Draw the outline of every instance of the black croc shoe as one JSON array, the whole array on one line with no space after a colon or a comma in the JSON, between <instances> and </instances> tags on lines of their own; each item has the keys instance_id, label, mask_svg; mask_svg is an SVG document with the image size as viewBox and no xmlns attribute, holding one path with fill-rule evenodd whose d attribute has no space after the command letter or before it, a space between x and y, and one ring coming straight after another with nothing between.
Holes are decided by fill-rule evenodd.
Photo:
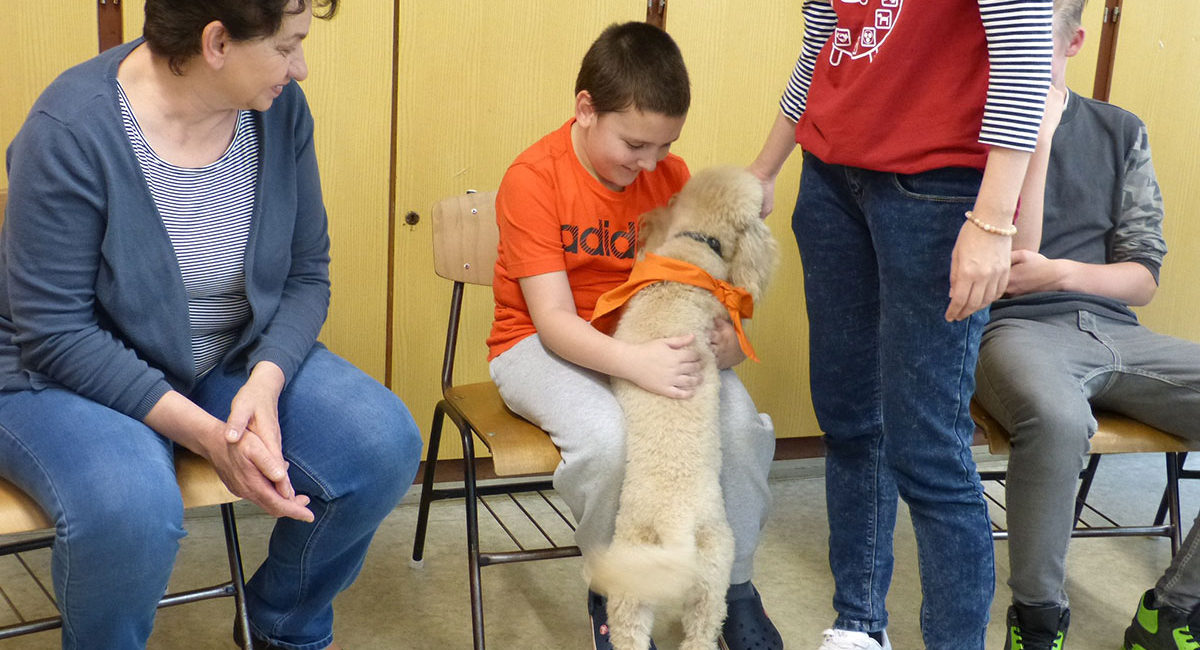
<instances>
[{"instance_id":1,"label":"black croc shoe","mask_svg":"<svg viewBox=\"0 0 1200 650\"><path fill-rule=\"evenodd\" d=\"M760 595L749 581L735 585L731 585L726 595L727 607L727 615L723 625L721 635L718 640L721 650L783 650L784 645L780 634L765 612Z\"/></svg>"},{"instance_id":2,"label":"black croc shoe","mask_svg":"<svg viewBox=\"0 0 1200 650\"><path fill-rule=\"evenodd\" d=\"M609 634L607 619L606 598L594 592L588 591L588 612L592 623L593 645L594 650L613 650ZM651 639L649 650L656 650L656 646Z\"/></svg>"}]
</instances>

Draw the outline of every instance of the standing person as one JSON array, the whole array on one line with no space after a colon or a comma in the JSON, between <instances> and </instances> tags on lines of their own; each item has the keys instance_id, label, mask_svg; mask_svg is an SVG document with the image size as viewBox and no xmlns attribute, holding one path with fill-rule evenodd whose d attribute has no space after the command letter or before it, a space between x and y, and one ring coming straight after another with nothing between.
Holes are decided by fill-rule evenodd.
<instances>
[{"instance_id":1,"label":"standing person","mask_svg":"<svg viewBox=\"0 0 1200 650\"><path fill-rule=\"evenodd\" d=\"M1122 413L1180 436L1200 438L1200 345L1150 331L1140 324L1130 305L1147 305L1155 294L1166 247L1162 230L1164 206L1152 163L1146 127L1138 117L1118 107L1070 93L1050 150L1040 248L1014 251L1006 297L994 304L982 339L977 376L977 398L1012 435L1006 496L1013 603L1007 612L1006 650L1063 650L1070 619L1065 564L1073 521L1077 483L1096 425L1091 406ZM1190 623L1200 605L1200 566L1193 566L1200 549L1200 531L1194 526L1183 547L1156 586L1145 595L1124 640L1126 649L1159 650L1197 648L1200 627ZM1053 85L1064 85L1067 59L1080 51L1086 37L1080 21L1085 0L1055 0Z\"/></svg>"},{"instance_id":2,"label":"standing person","mask_svg":"<svg viewBox=\"0 0 1200 650\"><path fill-rule=\"evenodd\" d=\"M775 177L797 143L804 149L804 166L792 224L802 258L810 336L812 397L826 445L826 484L836 619L820 645L821 650L889 648L885 602L893 567L892 544L898 494L909 506L917 542L922 588L921 624L926 647L932 650L982 650L994 583L993 551L987 509L970 450L974 427L968 413L978 342L987 317L987 305L1001 294L1007 278L1017 200L1036 141L1051 71L1051 0L905 2L889 0L854 3L807 0L802 51L763 149L750 166L768 190L764 211L771 209Z\"/></svg>"},{"instance_id":3,"label":"standing person","mask_svg":"<svg viewBox=\"0 0 1200 650\"><path fill-rule=\"evenodd\" d=\"M509 408L546 430L563 454L553 482L577 520L576 541L585 551L607 545L612 539L625 465L623 413L610 388L609 376L619 376L653 392L680 399L692 396L699 381L699 345L713 345L720 371L722 487L735 540L735 558L727 597L728 611L721 638L727 649L740 650L783 648L778 632L764 613L759 594L751 584L753 557L769 506L767 476L774 449L774 432L768 417L759 413L731 367L744 359L729 321L717 320L712 341L695 341L691 335L631 344L605 335L589 324L598 296L624 282L633 268L639 215L665 204L690 176L684 161L668 152L682 130L690 100L689 79L679 49L667 33L646 23L634 22L608 27L586 52L576 81L575 116L521 154L507 170L496 197L500 241L495 273L495 319L488 343L491 375ZM595 648L610 648L605 599L592 592L588 598Z\"/></svg>"},{"instance_id":4,"label":"standing person","mask_svg":"<svg viewBox=\"0 0 1200 650\"><path fill-rule=\"evenodd\" d=\"M0 261L0 474L31 495L56 524L52 570L65 648L144 649L183 535L183 509L171 458L178 444L210 460L229 489L278 517L266 559L245 586L254 647L299 650L333 648L333 600L358 574L374 532L405 492L415 473L422 442L409 412L395 395L315 341L329 307L328 233L313 145L313 122L298 82L307 76L302 44L314 16L311 0L146 0L145 36L66 71L42 93L7 153L10 187ZM337 0L312 0L325 18L336 11Z\"/></svg>"}]
</instances>

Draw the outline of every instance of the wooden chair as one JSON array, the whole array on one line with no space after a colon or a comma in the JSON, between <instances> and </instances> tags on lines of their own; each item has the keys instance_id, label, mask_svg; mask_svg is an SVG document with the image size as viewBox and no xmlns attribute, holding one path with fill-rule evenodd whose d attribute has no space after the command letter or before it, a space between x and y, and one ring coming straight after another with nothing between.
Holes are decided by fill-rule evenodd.
<instances>
[{"instance_id":1,"label":"wooden chair","mask_svg":"<svg viewBox=\"0 0 1200 650\"><path fill-rule=\"evenodd\" d=\"M498 234L494 210L495 192L464 194L435 203L432 216L435 273L453 282L441 377L443 399L435 407L428 446L412 559L418 567L422 559L431 501L454 498L465 498L469 582L474 648L484 649L484 628L480 569L488 565L577 556L581 553L576 546L559 545L535 522L548 546L527 549L509 532L519 550L486 552L480 550L478 505L486 496L551 490L550 475L562 460L558 450L545 432L508 410L492 381L455 385L453 376L465 285L491 286L497 252ZM434 474L441 442L442 425L448 417L459 430L463 460L463 487L434 487ZM480 483L477 477L476 437L490 452L495 474L500 477L528 477L522 480ZM473 346L482 347L484 333L472 333ZM555 510L573 531L569 517Z\"/></svg>"},{"instance_id":2,"label":"wooden chair","mask_svg":"<svg viewBox=\"0 0 1200 650\"><path fill-rule=\"evenodd\" d=\"M1095 412L1098 428L1091 440L1090 457L1086 468L1082 471L1074 515L1075 526L1072 537L1153 536L1161 536L1170 538L1172 555L1179 549L1182 536L1179 496L1180 456L1189 451L1200 450L1200 442L1185 439L1172 435L1133 419L1115 413ZM1163 453L1166 459L1165 522L1159 519L1149 526L1124 526L1111 521L1109 526L1081 526L1080 521L1098 464L1103 455L1122 453ZM972 400L970 407L972 418L985 435L992 455L1009 455L1011 448L1010 435L976 400ZM980 471L982 480L1003 481L1006 477L1006 471ZM998 528L993 533L994 539L1008 539L1007 530Z\"/></svg>"},{"instance_id":3,"label":"wooden chair","mask_svg":"<svg viewBox=\"0 0 1200 650\"><path fill-rule=\"evenodd\" d=\"M202 458L183 449L177 449L175 461L177 479L185 508L219 505L223 521L229 569L229 580L216 585L166 595L159 603L160 608L220 597L233 597L235 602L235 626L241 633L239 638L247 639L248 621L246 610L243 573L233 503L241 499L225 488L212 465ZM0 541L0 555L8 555L49 547L53 541L53 533L40 531L51 527L52 523L30 497L7 481L0 479L0 537L14 537L12 541ZM0 627L0 640L61 627L61 617L54 616ZM119 587L114 587L113 598L121 598ZM243 649L252 650L247 641ZM17 535L21 533L38 533L31 535Z\"/></svg>"}]
</instances>

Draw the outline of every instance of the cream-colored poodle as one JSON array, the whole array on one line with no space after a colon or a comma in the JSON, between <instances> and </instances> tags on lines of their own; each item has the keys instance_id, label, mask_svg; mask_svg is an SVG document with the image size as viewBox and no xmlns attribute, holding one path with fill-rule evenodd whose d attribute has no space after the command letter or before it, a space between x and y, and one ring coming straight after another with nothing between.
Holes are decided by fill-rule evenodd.
<instances>
[{"instance_id":1,"label":"cream-colored poodle","mask_svg":"<svg viewBox=\"0 0 1200 650\"><path fill-rule=\"evenodd\" d=\"M702 382L690 399L675 399L646 391L630 382L613 377L613 390L624 410L627 435L627 464L612 546L586 556L584 569L594 591L607 595L610 638L616 650L645 650L649 644L655 605L682 605L683 650L713 650L725 616L733 549L732 533L726 517L719 477L722 459L718 416L720 379L708 338L716 317L730 317L730 312L713 291L673 280L647 285L628 300L614 335L618 339L639 342L691 333L702 364ZM756 301L763 293L777 260L777 246L759 214L763 196L761 182L741 168L721 167L697 173L667 206L643 216L638 266L646 263L644 251L693 264L715 278L744 289Z\"/></svg>"}]
</instances>

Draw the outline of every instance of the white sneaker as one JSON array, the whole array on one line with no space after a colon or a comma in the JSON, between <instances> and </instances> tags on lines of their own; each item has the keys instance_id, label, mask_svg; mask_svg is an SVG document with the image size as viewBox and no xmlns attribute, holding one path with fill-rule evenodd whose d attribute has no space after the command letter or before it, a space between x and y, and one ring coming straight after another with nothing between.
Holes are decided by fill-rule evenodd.
<instances>
[{"instance_id":1,"label":"white sneaker","mask_svg":"<svg viewBox=\"0 0 1200 650\"><path fill-rule=\"evenodd\" d=\"M882 646L866 633L836 629L828 629L823 632L823 641L818 650L893 650L885 630L882 634L883 642Z\"/></svg>"}]
</instances>

